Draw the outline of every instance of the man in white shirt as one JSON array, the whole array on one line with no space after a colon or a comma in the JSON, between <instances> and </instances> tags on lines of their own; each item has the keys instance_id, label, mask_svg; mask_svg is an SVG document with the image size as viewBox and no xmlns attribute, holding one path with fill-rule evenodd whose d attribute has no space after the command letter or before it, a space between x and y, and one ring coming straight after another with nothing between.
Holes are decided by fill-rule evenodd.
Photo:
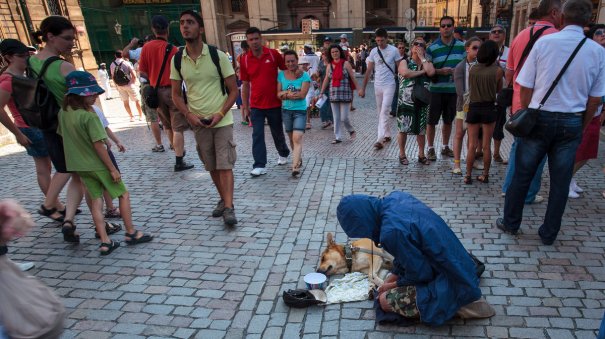
<instances>
[{"instance_id":1,"label":"man in white shirt","mask_svg":"<svg viewBox=\"0 0 605 339\"><path fill-rule=\"evenodd\" d=\"M309 44L305 44L304 47L304 54L305 58L309 63L309 74L313 74L313 73L317 72L320 59L313 51L313 46Z\"/></svg>"},{"instance_id":2,"label":"man in white shirt","mask_svg":"<svg viewBox=\"0 0 605 339\"><path fill-rule=\"evenodd\" d=\"M521 108L539 109L537 121L529 136L518 138L515 173L511 184L506 193L504 212L504 218L497 219L496 226L505 232L516 234L521 225L524 202L531 181L541 160L548 154L550 177L550 189L547 209L544 221L538 232L543 244L552 245L556 239L561 226L561 221L566 205L574 163L575 154L584 130L588 125L601 102L601 97L605 95L605 50L593 40L587 39L584 43L543 106L539 107L542 100L572 53L584 38L582 27L589 23L592 15L592 3L588 0L568 0L562 7L565 28L558 33L551 34L538 40L529 55L516 81L521 87Z\"/></svg>"},{"instance_id":3,"label":"man in white shirt","mask_svg":"<svg viewBox=\"0 0 605 339\"><path fill-rule=\"evenodd\" d=\"M364 97L366 87L372 73L375 69L375 79L374 84L376 99L376 103L379 117L377 139L373 147L378 150L383 148L385 143L392 141L391 130L388 122L392 104L396 89L396 81L398 65L401 58L397 48L388 44L388 36L387 32L384 28L380 28L375 31L375 39L377 47L372 49L367 59L367 68L360 93L360 97Z\"/></svg>"}]
</instances>

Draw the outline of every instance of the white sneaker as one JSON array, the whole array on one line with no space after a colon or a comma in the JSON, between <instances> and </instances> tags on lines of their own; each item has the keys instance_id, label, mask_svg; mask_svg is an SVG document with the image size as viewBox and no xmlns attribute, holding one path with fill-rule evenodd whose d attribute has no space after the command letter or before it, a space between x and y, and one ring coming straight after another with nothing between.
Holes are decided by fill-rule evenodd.
<instances>
[{"instance_id":1,"label":"white sneaker","mask_svg":"<svg viewBox=\"0 0 605 339\"><path fill-rule=\"evenodd\" d=\"M540 195L536 195L532 203L532 204L536 204L540 203L544 201L544 197Z\"/></svg>"},{"instance_id":2,"label":"white sneaker","mask_svg":"<svg viewBox=\"0 0 605 339\"><path fill-rule=\"evenodd\" d=\"M577 193L583 193L584 191L583 189L578 186L576 180L574 179L572 179L570 183L570 190L572 190Z\"/></svg>"},{"instance_id":3,"label":"white sneaker","mask_svg":"<svg viewBox=\"0 0 605 339\"><path fill-rule=\"evenodd\" d=\"M502 192L501 195L501 197L505 197L506 196L506 192Z\"/></svg>"},{"instance_id":4,"label":"white sneaker","mask_svg":"<svg viewBox=\"0 0 605 339\"><path fill-rule=\"evenodd\" d=\"M267 173L267 170L264 168L258 167L256 168L255 168L249 173L253 176L258 176L263 175Z\"/></svg>"},{"instance_id":5,"label":"white sneaker","mask_svg":"<svg viewBox=\"0 0 605 339\"><path fill-rule=\"evenodd\" d=\"M32 262L25 262L23 263L16 263L16 264L22 272L23 271L27 271L33 268L36 265Z\"/></svg>"},{"instance_id":6,"label":"white sneaker","mask_svg":"<svg viewBox=\"0 0 605 339\"><path fill-rule=\"evenodd\" d=\"M287 164L288 160L288 158L286 157L279 156L277 163L279 165L283 165Z\"/></svg>"},{"instance_id":7,"label":"white sneaker","mask_svg":"<svg viewBox=\"0 0 605 339\"><path fill-rule=\"evenodd\" d=\"M578 193L574 191L570 188L568 196L569 198L576 199L580 197L580 195Z\"/></svg>"}]
</instances>

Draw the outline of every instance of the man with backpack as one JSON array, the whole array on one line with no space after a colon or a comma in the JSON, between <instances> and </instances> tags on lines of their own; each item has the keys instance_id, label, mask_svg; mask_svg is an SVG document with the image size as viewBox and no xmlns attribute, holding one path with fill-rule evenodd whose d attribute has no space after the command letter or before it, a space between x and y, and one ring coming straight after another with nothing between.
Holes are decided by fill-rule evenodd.
<instances>
[{"instance_id":1,"label":"man with backpack","mask_svg":"<svg viewBox=\"0 0 605 339\"><path fill-rule=\"evenodd\" d=\"M201 16L193 10L184 10L180 16L180 31L186 43L185 48L181 48L174 57L172 61L170 76L172 83L172 97L177 108L182 112L193 129L197 146L198 154L206 169L210 174L220 196L220 200L212 213L213 218L223 216L224 224L231 227L237 224L233 206L234 184L233 168L236 160L236 151L233 139L233 115L231 109L238 95L235 73L227 55L215 47L202 43L203 23ZM186 94L183 88L183 81L187 89Z\"/></svg>"},{"instance_id":2,"label":"man with backpack","mask_svg":"<svg viewBox=\"0 0 605 339\"><path fill-rule=\"evenodd\" d=\"M185 117L183 112L180 112L173 102L170 75L170 61L177 52L177 48L168 43L168 29L169 23L165 16L157 15L152 18L151 24L155 39L146 43L142 49L139 61L139 72L142 78L148 79L149 85L157 89L158 109L159 116L171 144L174 149L176 158L176 163L173 171L178 172L191 169L195 165L187 163L184 159L185 152L184 147L184 131L189 129L189 125Z\"/></svg>"},{"instance_id":3,"label":"man with backpack","mask_svg":"<svg viewBox=\"0 0 605 339\"><path fill-rule=\"evenodd\" d=\"M136 73L135 73L134 68L130 62L122 58L122 51L118 49L115 53L115 59L110 66L110 72L124 106L127 112L130 117L130 121L133 122L134 118L130 107L129 100L131 100L135 102L139 115L139 121L142 121L142 110L135 86Z\"/></svg>"}]
</instances>

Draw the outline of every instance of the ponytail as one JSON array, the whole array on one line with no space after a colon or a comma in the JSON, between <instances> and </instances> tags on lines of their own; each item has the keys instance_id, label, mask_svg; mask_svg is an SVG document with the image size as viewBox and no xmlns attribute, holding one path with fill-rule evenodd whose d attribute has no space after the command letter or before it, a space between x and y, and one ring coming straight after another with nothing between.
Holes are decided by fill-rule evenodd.
<instances>
[{"instance_id":1,"label":"ponytail","mask_svg":"<svg viewBox=\"0 0 605 339\"><path fill-rule=\"evenodd\" d=\"M32 40L37 44L42 44L43 40L43 38L42 40L43 35L42 31L38 30L39 31L32 32L31 35Z\"/></svg>"}]
</instances>

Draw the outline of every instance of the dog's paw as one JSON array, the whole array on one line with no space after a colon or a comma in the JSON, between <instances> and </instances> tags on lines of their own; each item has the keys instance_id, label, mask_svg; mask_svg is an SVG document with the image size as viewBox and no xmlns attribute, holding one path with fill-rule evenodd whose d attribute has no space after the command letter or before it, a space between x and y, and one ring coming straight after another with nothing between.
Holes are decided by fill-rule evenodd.
<instances>
[{"instance_id":1,"label":"dog's paw","mask_svg":"<svg viewBox=\"0 0 605 339\"><path fill-rule=\"evenodd\" d=\"M384 283L384 281L378 277L377 276L373 276L372 278L372 282L374 285L379 287L383 285Z\"/></svg>"},{"instance_id":2,"label":"dog's paw","mask_svg":"<svg viewBox=\"0 0 605 339\"><path fill-rule=\"evenodd\" d=\"M368 292L368 300L373 300L375 296L375 291L373 287L371 287Z\"/></svg>"}]
</instances>

